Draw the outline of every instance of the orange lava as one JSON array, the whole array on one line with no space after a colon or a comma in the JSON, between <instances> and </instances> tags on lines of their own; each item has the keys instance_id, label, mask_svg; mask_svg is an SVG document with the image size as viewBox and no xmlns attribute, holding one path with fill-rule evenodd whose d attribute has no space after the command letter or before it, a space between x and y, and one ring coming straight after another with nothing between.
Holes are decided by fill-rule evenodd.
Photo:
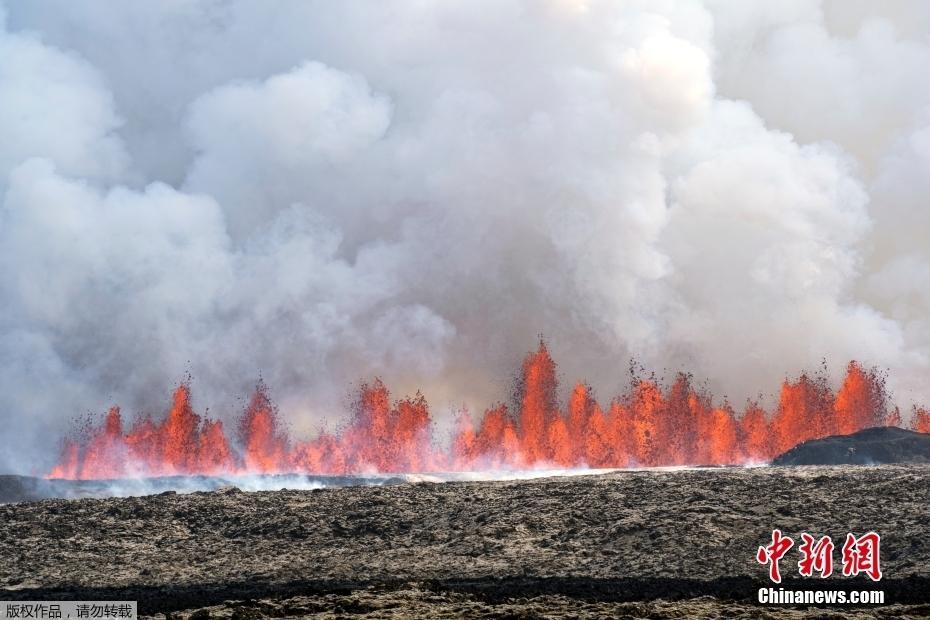
<instances>
[{"instance_id":1,"label":"orange lava","mask_svg":"<svg viewBox=\"0 0 930 620\"><path fill-rule=\"evenodd\" d=\"M283 429L266 387L261 381L238 422L236 442L230 442L220 421L202 418L192 408L190 387L185 383L175 390L170 408L161 423L143 416L125 431L119 407L111 407L102 424L81 438L69 438L63 443L61 459L47 476L54 478L89 479L190 474L302 473L332 474L546 467L609 467L735 464L767 460L805 440L835 434L848 434L867 427L900 424L900 411L890 406L881 374L851 361L840 389L834 394L823 377L804 374L781 385L778 407L770 414L749 401L740 415L727 403L715 404L709 394L694 387L690 376L680 373L666 389L653 379L634 379L628 391L602 406L586 383L575 384L564 410L559 406L555 363L542 342L537 351L527 354L518 378L514 412L502 403L490 407L477 422L464 410L455 421L451 445L445 450L434 441L428 404L422 394L394 401L380 379L360 387L348 425L337 433L324 432L310 441L293 441ZM915 407L911 427L921 432L930 432L930 412Z\"/></svg>"}]
</instances>

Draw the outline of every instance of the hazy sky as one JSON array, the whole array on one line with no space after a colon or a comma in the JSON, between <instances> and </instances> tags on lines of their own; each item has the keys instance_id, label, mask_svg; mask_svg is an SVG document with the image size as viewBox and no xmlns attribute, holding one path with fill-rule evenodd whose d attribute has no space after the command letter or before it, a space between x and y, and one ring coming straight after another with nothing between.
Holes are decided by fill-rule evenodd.
<instances>
[{"instance_id":1,"label":"hazy sky","mask_svg":"<svg viewBox=\"0 0 930 620\"><path fill-rule=\"evenodd\" d=\"M776 389L780 379L826 360L836 378L850 358L889 369L897 401L930 400L930 79L930 3L905 1L643 2L524 1L152 2L0 1L0 470L28 471L55 456L56 441L74 417L119 402L127 412L164 410L173 386L191 372L196 406L224 419L236 415L260 373L295 430L310 432L325 418L339 420L352 384L379 374L400 395L421 386L439 419L464 402L474 410L508 395L511 374L542 332L568 381L586 378L604 401L626 384L630 356L661 373L687 369L734 402Z\"/></svg>"}]
</instances>

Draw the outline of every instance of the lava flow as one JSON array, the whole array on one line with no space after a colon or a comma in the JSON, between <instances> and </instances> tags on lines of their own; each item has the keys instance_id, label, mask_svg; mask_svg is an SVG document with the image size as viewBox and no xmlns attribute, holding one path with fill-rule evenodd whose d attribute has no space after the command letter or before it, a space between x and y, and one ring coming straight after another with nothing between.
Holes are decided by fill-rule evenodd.
<instances>
[{"instance_id":1,"label":"lava flow","mask_svg":"<svg viewBox=\"0 0 930 620\"><path fill-rule=\"evenodd\" d=\"M727 404L715 405L709 393L695 388L689 376L681 373L666 390L653 379L634 379L629 390L602 407L584 382L574 386L564 411L558 405L556 367L544 343L524 359L513 409L501 403L487 410L476 426L467 411L458 416L450 448L442 449L434 442L428 404L421 394L392 402L387 387L379 380L361 386L348 425L338 433L323 433L309 442L293 440L283 431L266 386L260 382L238 423L235 441L231 442L221 421L201 418L192 408L189 384L178 386L166 416L159 422L143 416L126 430L118 406L110 409L102 425L64 443L61 459L48 476L53 478L90 479L188 474L312 473L325 474L485 470L542 467L609 467L732 464L767 460L805 440L836 434L848 434L867 427L900 424L899 410L890 405L881 374L851 361L839 391L833 393L824 377L805 375L782 384L778 406L771 415L750 401L740 416ZM915 408L911 424L916 431L930 432L930 412Z\"/></svg>"}]
</instances>

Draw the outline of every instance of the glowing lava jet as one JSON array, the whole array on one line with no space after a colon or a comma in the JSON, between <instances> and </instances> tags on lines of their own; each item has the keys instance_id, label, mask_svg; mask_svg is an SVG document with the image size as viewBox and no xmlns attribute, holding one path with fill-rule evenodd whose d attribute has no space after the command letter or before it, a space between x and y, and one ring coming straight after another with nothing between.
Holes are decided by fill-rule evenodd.
<instances>
[{"instance_id":1,"label":"glowing lava jet","mask_svg":"<svg viewBox=\"0 0 930 620\"><path fill-rule=\"evenodd\" d=\"M292 440L283 430L265 384L259 383L238 424L236 441L231 443L220 421L201 418L192 408L190 386L178 386L166 416L159 422L143 416L126 430L118 407L111 408L102 424L78 439L65 440L60 461L48 477L90 479L187 474L305 473L324 474L485 470L542 467L620 467L701 464L731 464L767 460L805 440L835 434L848 434L867 427L900 424L899 411L889 405L881 374L851 361L839 392L833 393L824 378L805 375L782 384L778 406L771 415L750 401L740 416L727 404L715 405L710 394L694 388L690 376L681 374L664 390L655 380L635 379L628 391L602 406L585 383L574 385L564 411L557 400L556 366L543 342L536 351L527 355L522 365L514 410L500 403L489 408L476 424L467 411L459 414L449 449L442 449L434 442L428 404L421 394L392 402L387 387L379 380L361 386L347 427L337 433L324 433L309 441ZM930 433L930 413L918 408L912 417L915 430Z\"/></svg>"}]
</instances>

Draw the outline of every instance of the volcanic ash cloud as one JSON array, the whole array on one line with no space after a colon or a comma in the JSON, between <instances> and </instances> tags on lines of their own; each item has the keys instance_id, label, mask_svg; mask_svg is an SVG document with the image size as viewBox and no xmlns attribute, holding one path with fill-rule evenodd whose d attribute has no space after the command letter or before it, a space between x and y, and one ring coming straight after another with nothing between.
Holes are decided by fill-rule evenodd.
<instances>
[{"instance_id":1,"label":"volcanic ash cloud","mask_svg":"<svg viewBox=\"0 0 930 620\"><path fill-rule=\"evenodd\" d=\"M828 360L838 382L848 359L888 368L896 401L925 400L930 326L922 283L930 273L925 210L929 88L922 74L930 57L928 9L920 1L883 6L835 2L748 3L564 2L279 4L274 10L248 2L107 6L53 2L0 4L0 422L0 468L28 473L54 461L59 437L74 415L120 404L126 412L162 410L163 396L190 371L201 404L230 422L261 373L295 431L313 434L323 419L344 420L349 384L381 375L398 395L422 388L443 421L464 402L477 409L508 394L510 372L544 332L567 381L583 378L605 396L621 392L630 355L655 369L687 369L736 402L777 386L784 376Z\"/></svg>"}]
</instances>

